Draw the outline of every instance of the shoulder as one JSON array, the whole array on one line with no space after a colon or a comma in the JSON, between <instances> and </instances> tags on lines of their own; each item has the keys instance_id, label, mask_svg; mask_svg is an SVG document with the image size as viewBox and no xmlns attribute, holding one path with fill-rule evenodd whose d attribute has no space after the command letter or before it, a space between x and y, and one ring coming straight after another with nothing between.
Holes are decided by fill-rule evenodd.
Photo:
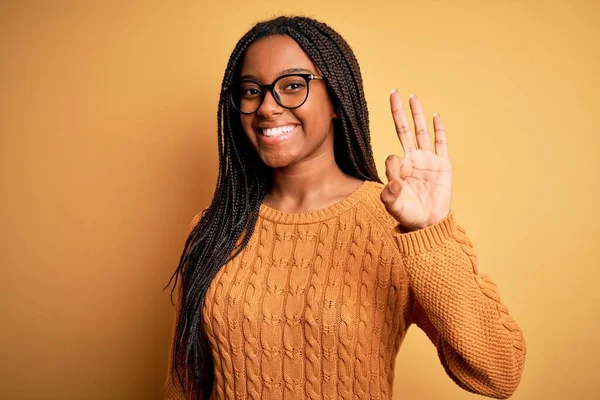
<instances>
[{"instance_id":1,"label":"shoulder","mask_svg":"<svg viewBox=\"0 0 600 400\"><path fill-rule=\"evenodd\" d=\"M396 240L394 235L403 233L403 228L399 225L398 221L388 213L381 199L381 195L384 189L385 185L381 183L369 181L368 188L358 204L357 213L360 219L368 225L371 231L371 240L380 241L388 251L396 256L400 256Z\"/></svg>"},{"instance_id":2,"label":"shoulder","mask_svg":"<svg viewBox=\"0 0 600 400\"><path fill-rule=\"evenodd\" d=\"M383 228L392 230L399 224L387 211L381 199L381 194L385 186L384 184L378 182L370 181L366 183L368 185L364 195L361 200L360 205L360 209L368 216L376 220Z\"/></svg>"},{"instance_id":3,"label":"shoulder","mask_svg":"<svg viewBox=\"0 0 600 400\"><path fill-rule=\"evenodd\" d=\"M383 203L381 201L381 194L385 186L381 183L373 181L367 181L365 190L364 195L361 200L361 203L370 207L383 207Z\"/></svg>"},{"instance_id":4,"label":"shoulder","mask_svg":"<svg viewBox=\"0 0 600 400\"><path fill-rule=\"evenodd\" d=\"M205 208L194 216L191 221L188 228L188 235L192 231L206 213L208 209L208 208L209 207Z\"/></svg>"}]
</instances>

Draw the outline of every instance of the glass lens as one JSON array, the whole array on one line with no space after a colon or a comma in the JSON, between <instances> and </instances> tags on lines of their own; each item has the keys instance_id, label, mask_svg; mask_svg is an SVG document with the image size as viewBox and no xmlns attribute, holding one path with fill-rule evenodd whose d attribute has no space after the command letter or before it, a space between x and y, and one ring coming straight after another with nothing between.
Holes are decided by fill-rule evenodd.
<instances>
[{"instance_id":1,"label":"glass lens","mask_svg":"<svg viewBox=\"0 0 600 400\"><path fill-rule=\"evenodd\" d=\"M259 108L262 98L262 92L260 86L254 82L244 81L234 85L231 89L231 94L235 107L240 111L244 113L251 113L255 111Z\"/></svg>"},{"instance_id":2,"label":"glass lens","mask_svg":"<svg viewBox=\"0 0 600 400\"><path fill-rule=\"evenodd\" d=\"M287 76L280 79L276 82L275 89L283 106L287 108L296 108L303 104L307 96L307 81L301 76Z\"/></svg>"}]
</instances>

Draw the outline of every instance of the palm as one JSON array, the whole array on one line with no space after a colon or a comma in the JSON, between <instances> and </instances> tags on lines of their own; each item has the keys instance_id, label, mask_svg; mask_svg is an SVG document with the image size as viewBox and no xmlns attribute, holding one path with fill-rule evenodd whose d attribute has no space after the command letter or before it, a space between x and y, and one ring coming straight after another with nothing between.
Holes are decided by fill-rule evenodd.
<instances>
[{"instance_id":1,"label":"palm","mask_svg":"<svg viewBox=\"0 0 600 400\"><path fill-rule=\"evenodd\" d=\"M386 175L389 181L380 197L388 212L404 227L409 230L413 230L427 227L441 220L449 214L452 194L452 170L447 151L446 133L440 117L436 115L434 119L435 139L435 154L431 148L429 134L420 104L416 97L410 98L410 104L415 125L417 140L416 144L401 105L400 96L396 93L391 94L391 106L397 133L405 153L404 158L392 155L386 161Z\"/></svg>"}]
</instances>

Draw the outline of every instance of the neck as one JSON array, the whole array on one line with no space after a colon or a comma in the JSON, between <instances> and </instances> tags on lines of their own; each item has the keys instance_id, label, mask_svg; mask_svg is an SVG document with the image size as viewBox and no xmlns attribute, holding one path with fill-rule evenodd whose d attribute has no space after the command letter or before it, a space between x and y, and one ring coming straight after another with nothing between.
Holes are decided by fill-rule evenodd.
<instances>
[{"instance_id":1,"label":"neck","mask_svg":"<svg viewBox=\"0 0 600 400\"><path fill-rule=\"evenodd\" d=\"M348 184L356 179L347 175L340 169L335 160L332 148L331 151L323 153L303 162L274 170L271 190L266 194L264 202L265 204L282 211L293 212L309 211L321 208L338 199L340 193Z\"/></svg>"}]
</instances>

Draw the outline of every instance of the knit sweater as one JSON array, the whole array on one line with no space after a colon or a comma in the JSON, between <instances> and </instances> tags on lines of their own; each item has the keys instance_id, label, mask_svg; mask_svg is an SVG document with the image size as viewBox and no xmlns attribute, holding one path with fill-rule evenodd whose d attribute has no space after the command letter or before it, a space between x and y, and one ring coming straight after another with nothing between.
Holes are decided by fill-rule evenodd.
<instances>
[{"instance_id":1,"label":"knit sweater","mask_svg":"<svg viewBox=\"0 0 600 400\"><path fill-rule=\"evenodd\" d=\"M423 330L435 347L443 368L456 384L467 391L495 398L507 398L514 392L521 379L527 348L522 332L500 299L498 288L488 276L479 271L477 255L464 229L457 225L453 212L433 226L407 233L387 211L379 198L384 185L366 180L360 187L340 202L321 210L303 213L284 213L262 204L256 226L247 246L239 255L221 268L210 285L202 309L214 362L215 383L211 399L391 399L396 355L412 323ZM184 398L177 384L167 376L164 398L171 400Z\"/></svg>"}]
</instances>

